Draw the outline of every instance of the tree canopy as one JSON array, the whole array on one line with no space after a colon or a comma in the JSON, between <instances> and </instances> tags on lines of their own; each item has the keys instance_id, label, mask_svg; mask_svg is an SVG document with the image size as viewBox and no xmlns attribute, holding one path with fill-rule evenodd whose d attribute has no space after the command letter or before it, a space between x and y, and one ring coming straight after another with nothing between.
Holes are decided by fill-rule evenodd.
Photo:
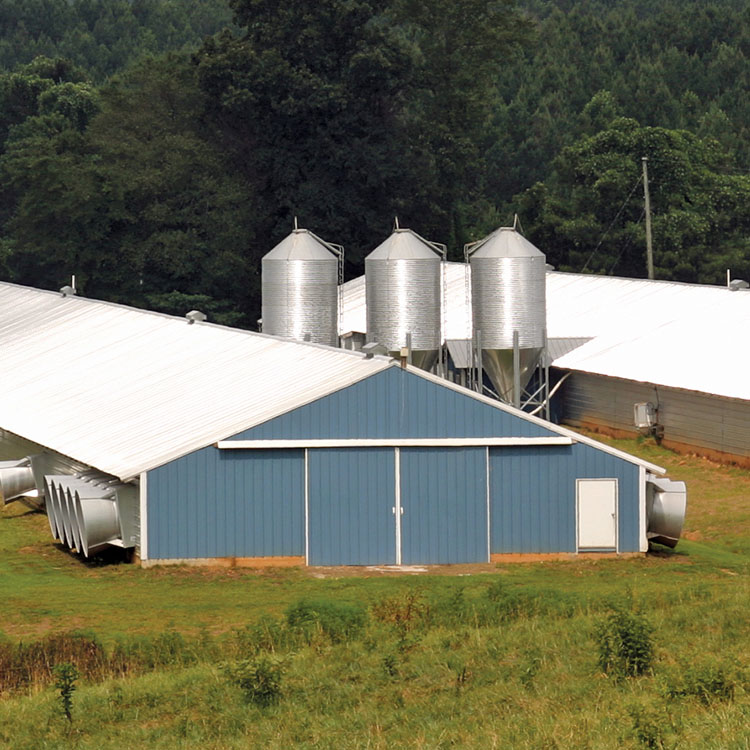
<instances>
[{"instance_id":1,"label":"tree canopy","mask_svg":"<svg viewBox=\"0 0 750 750\"><path fill-rule=\"evenodd\" d=\"M519 215L527 235L562 270L645 276L641 158L648 157L657 277L720 283L727 267L749 279L750 106L746 94L750 73L750 12L742 1L558 0L293 0L281 4L267 0L205 0L0 0L0 273L5 279L56 289L75 273L85 294L178 313L200 306L215 320L252 326L259 313L259 260L293 226L293 219L347 248L348 275L362 273L362 257L388 234L395 216L428 238L447 243L453 258L461 257L461 246Z\"/></svg>"}]
</instances>

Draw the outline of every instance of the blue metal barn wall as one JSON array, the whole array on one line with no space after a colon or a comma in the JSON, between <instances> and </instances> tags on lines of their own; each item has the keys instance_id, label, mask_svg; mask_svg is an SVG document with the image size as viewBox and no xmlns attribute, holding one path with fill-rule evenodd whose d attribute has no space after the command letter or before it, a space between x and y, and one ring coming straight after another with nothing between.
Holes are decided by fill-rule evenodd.
<instances>
[{"instance_id":1,"label":"blue metal barn wall","mask_svg":"<svg viewBox=\"0 0 750 750\"><path fill-rule=\"evenodd\" d=\"M297 556L305 555L304 450L221 450L209 446L148 473L148 556L151 560L226 557ZM416 437L553 436L558 434L449 388L394 367L236 436L240 439L393 438ZM491 448L492 495L491 552L575 552L575 479L581 477L619 478L619 535L621 551L638 550L638 467L586 445ZM395 542L393 449L344 449L309 450L309 552L311 564L393 563ZM486 560L487 518L479 499L486 505L486 448L402 449L403 562ZM385 511L388 521L374 516ZM456 539L447 540L448 526Z\"/></svg>"},{"instance_id":2,"label":"blue metal barn wall","mask_svg":"<svg viewBox=\"0 0 750 750\"><path fill-rule=\"evenodd\" d=\"M527 447L490 448L491 523L491 553L534 553L575 552L577 536L576 519L576 478L618 478L618 524L619 552L639 551L639 467L586 445L575 444L571 446L551 446L535 449Z\"/></svg>"},{"instance_id":3,"label":"blue metal barn wall","mask_svg":"<svg viewBox=\"0 0 750 750\"><path fill-rule=\"evenodd\" d=\"M524 437L554 436L558 434L451 389L399 368L394 367L237 435L236 439L295 439L418 438L507 436Z\"/></svg>"},{"instance_id":4,"label":"blue metal barn wall","mask_svg":"<svg viewBox=\"0 0 750 750\"><path fill-rule=\"evenodd\" d=\"M188 559L225 557L303 556L305 552L304 529L304 452L300 450L255 451L249 452L222 451L210 446L148 472L148 558L153 559Z\"/></svg>"}]
</instances>

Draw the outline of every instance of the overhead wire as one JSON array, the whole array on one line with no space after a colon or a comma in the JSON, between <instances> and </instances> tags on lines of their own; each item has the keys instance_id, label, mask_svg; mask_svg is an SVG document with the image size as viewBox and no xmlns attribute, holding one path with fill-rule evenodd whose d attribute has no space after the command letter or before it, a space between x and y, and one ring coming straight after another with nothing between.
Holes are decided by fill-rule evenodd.
<instances>
[{"instance_id":1,"label":"overhead wire","mask_svg":"<svg viewBox=\"0 0 750 750\"><path fill-rule=\"evenodd\" d=\"M607 235L619 218L630 199L635 191L641 183L643 178L641 174L637 180L633 187L610 224L605 231L593 251L592 251L583 267L582 272L586 271L589 264L598 251Z\"/></svg>"},{"instance_id":2,"label":"overhead wire","mask_svg":"<svg viewBox=\"0 0 750 750\"><path fill-rule=\"evenodd\" d=\"M616 259L607 271L607 275L612 275L614 269L619 262L625 250L631 246L631 242L629 238L623 245ZM639 217L635 223L640 225L645 215L645 208L643 208Z\"/></svg>"}]
</instances>

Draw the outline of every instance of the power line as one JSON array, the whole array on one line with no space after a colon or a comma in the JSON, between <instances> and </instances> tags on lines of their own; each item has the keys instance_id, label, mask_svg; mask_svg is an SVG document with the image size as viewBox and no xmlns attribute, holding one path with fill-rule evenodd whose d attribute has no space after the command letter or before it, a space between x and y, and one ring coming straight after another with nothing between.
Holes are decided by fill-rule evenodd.
<instances>
[{"instance_id":1,"label":"power line","mask_svg":"<svg viewBox=\"0 0 750 750\"><path fill-rule=\"evenodd\" d=\"M626 205L642 181L643 178L641 174L610 224L603 234L598 243L587 260L581 272L585 272L590 262L598 251L602 243L611 229L619 218Z\"/></svg>"},{"instance_id":2,"label":"power line","mask_svg":"<svg viewBox=\"0 0 750 750\"><path fill-rule=\"evenodd\" d=\"M615 268L619 262L625 250L632 244L629 239L623 246L617 258L607 271L607 275L612 275ZM645 215L645 208L644 208L636 222L636 224L640 224L643 219Z\"/></svg>"}]
</instances>

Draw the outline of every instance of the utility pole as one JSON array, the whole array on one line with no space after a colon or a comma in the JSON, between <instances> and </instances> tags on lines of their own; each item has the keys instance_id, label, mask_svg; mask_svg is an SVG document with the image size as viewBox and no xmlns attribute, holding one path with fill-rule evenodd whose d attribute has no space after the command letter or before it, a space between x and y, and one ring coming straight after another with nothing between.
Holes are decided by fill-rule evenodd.
<instances>
[{"instance_id":1,"label":"utility pole","mask_svg":"<svg viewBox=\"0 0 750 750\"><path fill-rule=\"evenodd\" d=\"M648 157L642 157L643 177L644 188L645 210L646 243L647 247L647 267L648 279L654 279L654 269L652 241L650 200L648 176L648 171L647 167Z\"/></svg>"}]
</instances>

